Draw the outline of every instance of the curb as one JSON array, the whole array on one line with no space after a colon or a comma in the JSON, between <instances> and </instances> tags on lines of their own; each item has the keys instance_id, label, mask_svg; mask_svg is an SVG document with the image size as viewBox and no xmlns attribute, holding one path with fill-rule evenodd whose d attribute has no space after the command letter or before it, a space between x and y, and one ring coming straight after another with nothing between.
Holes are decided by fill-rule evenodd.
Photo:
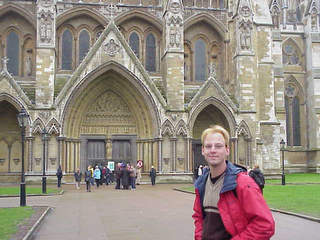
<instances>
[{"instance_id":1,"label":"curb","mask_svg":"<svg viewBox=\"0 0 320 240\"><path fill-rule=\"evenodd\" d=\"M51 196L62 195L64 192L64 190L59 191L58 193L42 194L26 194L26 197L44 196ZM20 195L0 195L0 198L7 198L20 197Z\"/></svg>"},{"instance_id":2,"label":"curb","mask_svg":"<svg viewBox=\"0 0 320 240\"><path fill-rule=\"evenodd\" d=\"M52 208L51 207L47 207L47 209L45 211L36 222L32 227L27 233L22 240L28 240L32 235L35 230L40 224L44 218Z\"/></svg>"},{"instance_id":3,"label":"curb","mask_svg":"<svg viewBox=\"0 0 320 240\"><path fill-rule=\"evenodd\" d=\"M320 218L318 218L310 216L294 213L272 208L270 208L271 211L280 213L293 216L301 218L312 221L320 223ZM195 193L179 189L175 188L173 188L173 190L185 193L191 194L195 194Z\"/></svg>"}]
</instances>

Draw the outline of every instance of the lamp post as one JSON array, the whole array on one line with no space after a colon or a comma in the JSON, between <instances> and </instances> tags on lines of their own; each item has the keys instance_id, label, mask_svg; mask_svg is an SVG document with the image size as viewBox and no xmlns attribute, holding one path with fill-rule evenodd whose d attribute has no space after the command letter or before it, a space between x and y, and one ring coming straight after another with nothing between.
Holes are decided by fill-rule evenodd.
<instances>
[{"instance_id":1,"label":"lamp post","mask_svg":"<svg viewBox=\"0 0 320 240\"><path fill-rule=\"evenodd\" d=\"M282 139L280 143L280 149L282 157L282 185L285 185L285 180L284 165L284 153L285 145L285 141Z\"/></svg>"},{"instance_id":2,"label":"lamp post","mask_svg":"<svg viewBox=\"0 0 320 240\"><path fill-rule=\"evenodd\" d=\"M24 108L22 108L20 112L17 115L17 117L21 131L22 157L21 174L20 193L20 206L26 206L26 198L25 181L24 162L24 151L25 133L26 128L28 125L28 120L29 116Z\"/></svg>"},{"instance_id":3,"label":"lamp post","mask_svg":"<svg viewBox=\"0 0 320 240\"><path fill-rule=\"evenodd\" d=\"M42 134L43 146L43 167L42 184L42 193L45 194L46 192L46 177L45 168L46 153L45 146L46 148L47 133L46 128L43 128Z\"/></svg>"}]
</instances>

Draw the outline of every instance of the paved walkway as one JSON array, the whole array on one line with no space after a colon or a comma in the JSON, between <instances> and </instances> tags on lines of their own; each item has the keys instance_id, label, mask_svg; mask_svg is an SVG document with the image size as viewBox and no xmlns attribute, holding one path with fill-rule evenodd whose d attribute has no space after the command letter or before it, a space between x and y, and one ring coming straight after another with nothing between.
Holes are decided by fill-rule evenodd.
<instances>
[{"instance_id":1,"label":"paved walkway","mask_svg":"<svg viewBox=\"0 0 320 240\"><path fill-rule=\"evenodd\" d=\"M67 190L63 195L59 196L41 197L31 197L27 198L27 205L42 206L52 206L53 209L45 218L39 229L35 232L32 239L37 240L55 240L59 239L78 240L107 240L167 240L193 240L193 221L191 217L194 195L171 190L176 186L182 185L151 185L137 186L137 191L123 190L114 190L112 186L98 189L94 189L92 193L87 193L82 185L82 190L76 191L72 185L62 187ZM314 222L299 218L278 213L273 213L276 221L276 233L272 240L286 240L315 239L319 237L319 223ZM19 206L19 198L5 198L0 200L0 207Z\"/></svg>"}]
</instances>

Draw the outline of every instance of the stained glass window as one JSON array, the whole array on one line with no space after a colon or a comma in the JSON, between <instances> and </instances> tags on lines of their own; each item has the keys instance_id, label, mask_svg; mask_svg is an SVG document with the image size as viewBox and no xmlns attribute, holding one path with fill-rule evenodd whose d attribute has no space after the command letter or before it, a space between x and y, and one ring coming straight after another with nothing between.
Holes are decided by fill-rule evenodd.
<instances>
[{"instance_id":1,"label":"stained glass window","mask_svg":"<svg viewBox=\"0 0 320 240\"><path fill-rule=\"evenodd\" d=\"M198 39L195 44L195 80L198 81L205 81L206 79L207 66L206 59L206 47L205 43L202 39Z\"/></svg>"},{"instance_id":2,"label":"stained glass window","mask_svg":"<svg viewBox=\"0 0 320 240\"><path fill-rule=\"evenodd\" d=\"M129 40L129 44L131 48L137 57L139 58L140 43L138 34L134 32L130 35Z\"/></svg>"},{"instance_id":3,"label":"stained glass window","mask_svg":"<svg viewBox=\"0 0 320 240\"><path fill-rule=\"evenodd\" d=\"M9 34L7 37L7 49L6 53L9 60L7 64L7 68L9 73L16 76L19 75L19 37L16 32L13 31L9 33Z\"/></svg>"},{"instance_id":4,"label":"stained glass window","mask_svg":"<svg viewBox=\"0 0 320 240\"><path fill-rule=\"evenodd\" d=\"M79 63L83 62L82 61L86 56L89 50L90 44L90 38L89 34L86 30L82 30L80 33L79 38Z\"/></svg>"},{"instance_id":5,"label":"stained glass window","mask_svg":"<svg viewBox=\"0 0 320 240\"><path fill-rule=\"evenodd\" d=\"M146 64L146 70L151 72L155 72L156 70L156 44L154 35L150 33L147 37L146 40L146 61L145 66Z\"/></svg>"},{"instance_id":6,"label":"stained glass window","mask_svg":"<svg viewBox=\"0 0 320 240\"><path fill-rule=\"evenodd\" d=\"M72 70L72 50L73 36L69 29L65 30L62 36L62 65L61 65L63 70Z\"/></svg>"}]
</instances>

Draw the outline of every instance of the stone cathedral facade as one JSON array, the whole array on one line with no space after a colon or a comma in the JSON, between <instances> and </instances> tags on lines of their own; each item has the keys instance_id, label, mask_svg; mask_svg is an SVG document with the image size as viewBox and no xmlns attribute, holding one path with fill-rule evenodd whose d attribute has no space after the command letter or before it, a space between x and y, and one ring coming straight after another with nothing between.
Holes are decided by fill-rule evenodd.
<instances>
[{"instance_id":1,"label":"stone cathedral facade","mask_svg":"<svg viewBox=\"0 0 320 240\"><path fill-rule=\"evenodd\" d=\"M29 125L26 130L25 153L25 169L28 178L42 174L44 163L47 175L54 175L59 164L71 181L74 170L79 168L83 171L88 164L105 164L109 161L134 163L143 159L145 173L153 165L157 170L160 181L192 180L193 169L204 163L201 153L200 135L202 131L211 125L220 124L230 131L231 162L253 167L257 162L266 174L280 174L282 165L280 142L283 138L287 144L284 153L285 170L293 172L320 171L320 29L319 22L320 0L10 0L0 0L0 180L17 179L21 171L21 134L16 115L24 107L29 115ZM49 133L43 138L43 130Z\"/></svg>"}]
</instances>

